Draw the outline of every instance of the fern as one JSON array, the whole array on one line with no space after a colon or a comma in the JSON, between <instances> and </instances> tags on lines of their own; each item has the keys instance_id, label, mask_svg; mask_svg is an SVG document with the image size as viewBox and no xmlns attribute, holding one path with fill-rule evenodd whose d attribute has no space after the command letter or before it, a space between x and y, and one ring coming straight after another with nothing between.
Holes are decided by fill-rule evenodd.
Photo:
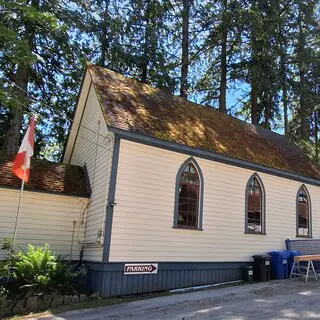
<instances>
[{"instance_id":1,"label":"fern","mask_svg":"<svg viewBox=\"0 0 320 320\"><path fill-rule=\"evenodd\" d=\"M7 270L11 270L11 274L15 287L19 289L19 294L26 296L37 294L52 293L56 292L66 294L73 294L78 292L76 283L76 279L80 274L76 267L69 264L61 257L56 257L50 250L48 244L43 247L35 247L29 244L26 252L22 250L16 253L11 253L9 258L5 260L4 266Z\"/></svg>"}]
</instances>

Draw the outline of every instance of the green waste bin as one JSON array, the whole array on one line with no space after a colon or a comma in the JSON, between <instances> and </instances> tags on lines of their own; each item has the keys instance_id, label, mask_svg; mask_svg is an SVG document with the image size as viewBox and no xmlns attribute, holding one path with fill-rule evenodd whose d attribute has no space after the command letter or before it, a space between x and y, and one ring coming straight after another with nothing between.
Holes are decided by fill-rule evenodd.
<instances>
[{"instance_id":1,"label":"green waste bin","mask_svg":"<svg viewBox=\"0 0 320 320\"><path fill-rule=\"evenodd\" d=\"M242 277L245 282L252 282L253 280L253 267L249 265L247 266L243 266L242 269Z\"/></svg>"}]
</instances>

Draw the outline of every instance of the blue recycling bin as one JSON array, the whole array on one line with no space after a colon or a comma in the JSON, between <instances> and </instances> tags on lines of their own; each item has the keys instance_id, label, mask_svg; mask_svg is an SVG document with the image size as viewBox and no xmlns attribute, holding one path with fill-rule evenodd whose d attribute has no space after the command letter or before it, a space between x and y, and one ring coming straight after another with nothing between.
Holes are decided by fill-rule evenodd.
<instances>
[{"instance_id":1,"label":"blue recycling bin","mask_svg":"<svg viewBox=\"0 0 320 320\"><path fill-rule=\"evenodd\" d=\"M268 253L272 258L272 275L273 279L285 279L289 277L289 272L288 261L290 257L290 253L286 251L273 251Z\"/></svg>"},{"instance_id":2,"label":"blue recycling bin","mask_svg":"<svg viewBox=\"0 0 320 320\"><path fill-rule=\"evenodd\" d=\"M285 251L289 253L288 266L288 270L289 276L294 262L294 257L296 256L300 256L302 255L300 251L292 250L287 250Z\"/></svg>"}]
</instances>

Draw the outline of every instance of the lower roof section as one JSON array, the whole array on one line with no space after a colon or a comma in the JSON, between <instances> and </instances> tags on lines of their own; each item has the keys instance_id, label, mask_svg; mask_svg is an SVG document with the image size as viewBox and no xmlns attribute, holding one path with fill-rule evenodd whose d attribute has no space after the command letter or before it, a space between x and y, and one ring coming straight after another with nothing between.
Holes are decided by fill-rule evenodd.
<instances>
[{"instance_id":1,"label":"lower roof section","mask_svg":"<svg viewBox=\"0 0 320 320\"><path fill-rule=\"evenodd\" d=\"M78 196L83 197L90 197L90 188L85 169L78 166L60 163L56 163L41 159L32 159L31 164L30 177L29 182L25 184L25 190L33 191L46 192ZM22 181L13 174L12 169L14 159L14 155L8 155L5 151L1 150L0 153L0 187L12 188L19 189Z\"/></svg>"}]
</instances>

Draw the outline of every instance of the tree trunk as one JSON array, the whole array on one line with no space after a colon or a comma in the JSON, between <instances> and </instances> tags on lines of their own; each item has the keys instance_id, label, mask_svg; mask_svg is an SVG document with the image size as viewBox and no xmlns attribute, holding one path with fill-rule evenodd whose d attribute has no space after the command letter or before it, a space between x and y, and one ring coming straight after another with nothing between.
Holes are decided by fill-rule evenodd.
<instances>
[{"instance_id":1,"label":"tree trunk","mask_svg":"<svg viewBox=\"0 0 320 320\"><path fill-rule=\"evenodd\" d=\"M150 23L151 5L151 1L148 1L147 4L145 19L145 27L144 42L145 40L144 46L143 57L141 65L141 81L144 82L148 82L148 68L150 60L150 40L151 42L150 35Z\"/></svg>"},{"instance_id":2,"label":"tree trunk","mask_svg":"<svg viewBox=\"0 0 320 320\"><path fill-rule=\"evenodd\" d=\"M28 104L27 97L27 93L29 80L31 71L31 67L29 63L21 63L17 66L17 70L13 81L17 87L13 89L15 98L18 102L11 106L10 111L10 121L6 135L4 141L4 146L8 154L14 154L18 151L20 140L20 132L22 124L24 111L22 105ZM24 23L25 27L24 34L24 40L27 41L31 52L34 46L35 28L27 19ZM31 6L38 10L39 4L39 0L32 0Z\"/></svg>"},{"instance_id":3,"label":"tree trunk","mask_svg":"<svg viewBox=\"0 0 320 320\"><path fill-rule=\"evenodd\" d=\"M284 118L284 127L285 135L287 136L289 135L288 128L288 95L287 90L286 71L285 58L282 56L280 61L281 65L280 69L281 75L280 74L281 79L282 97L283 106Z\"/></svg>"},{"instance_id":4,"label":"tree trunk","mask_svg":"<svg viewBox=\"0 0 320 320\"><path fill-rule=\"evenodd\" d=\"M267 100L264 107L264 127L269 130L271 129L270 126L270 122L269 124L271 117L271 111L272 105L271 105L269 100Z\"/></svg>"},{"instance_id":5,"label":"tree trunk","mask_svg":"<svg viewBox=\"0 0 320 320\"><path fill-rule=\"evenodd\" d=\"M315 160L318 164L319 159L319 155L318 142L318 111L316 111L318 110L314 111L314 115L315 127L314 131L315 141Z\"/></svg>"},{"instance_id":6,"label":"tree trunk","mask_svg":"<svg viewBox=\"0 0 320 320\"><path fill-rule=\"evenodd\" d=\"M288 127L288 98L287 77L287 72L286 68L287 62L287 58L285 38L281 32L280 34L281 47L280 66L280 79L282 94L283 111L284 115L284 131L286 136L290 135L289 134Z\"/></svg>"},{"instance_id":7,"label":"tree trunk","mask_svg":"<svg viewBox=\"0 0 320 320\"><path fill-rule=\"evenodd\" d=\"M299 101L300 107L300 135L301 139L306 140L308 139L307 120L307 115L305 101L304 95L306 94L304 93L305 87L305 75L303 69L304 68L300 68L299 74L300 82L300 97Z\"/></svg>"},{"instance_id":8,"label":"tree trunk","mask_svg":"<svg viewBox=\"0 0 320 320\"><path fill-rule=\"evenodd\" d=\"M299 13L298 24L299 24L299 28L298 51L298 56L299 78L299 92L300 96L299 100L300 108L300 138L304 140L308 140L307 117L307 109L305 95L305 89L306 81L305 76L306 72L306 68L304 60L305 37L303 30L301 13Z\"/></svg>"},{"instance_id":9,"label":"tree trunk","mask_svg":"<svg viewBox=\"0 0 320 320\"><path fill-rule=\"evenodd\" d=\"M101 44L101 52L99 61L99 65L103 67L106 67L107 53L109 46L108 36L110 23L109 18L110 20L109 14L109 10L110 0L106 0L104 1L105 5L105 8L103 16L103 19L101 23L101 30L102 28L100 40Z\"/></svg>"},{"instance_id":10,"label":"tree trunk","mask_svg":"<svg viewBox=\"0 0 320 320\"><path fill-rule=\"evenodd\" d=\"M183 97L187 98L188 94L187 89L188 91L188 77L189 55L189 22L190 4L190 0L183 0L183 20L182 41L182 58L181 75L181 79L180 96Z\"/></svg>"},{"instance_id":11,"label":"tree trunk","mask_svg":"<svg viewBox=\"0 0 320 320\"><path fill-rule=\"evenodd\" d=\"M258 50L256 36L256 27L253 22L252 24L251 37L252 52L251 63L251 123L255 125L258 125L258 89L257 76L258 78L257 72L258 54ZM255 4L255 0L253 0L252 10L253 9L254 11L256 6Z\"/></svg>"},{"instance_id":12,"label":"tree trunk","mask_svg":"<svg viewBox=\"0 0 320 320\"><path fill-rule=\"evenodd\" d=\"M18 102L11 106L10 111L10 121L8 130L7 130L4 142L4 146L8 154L13 154L17 153L20 141L20 132L22 124L23 118L23 107L19 103L24 104L26 104L26 97L27 99L26 93L21 90L17 88L14 88L14 93L15 97ZM27 89L29 78L30 73L30 69L28 65L21 64L18 68L15 78L14 82L17 86L26 91Z\"/></svg>"},{"instance_id":13,"label":"tree trunk","mask_svg":"<svg viewBox=\"0 0 320 320\"><path fill-rule=\"evenodd\" d=\"M287 90L286 85L282 87L283 101L284 120L284 127L285 135L288 136L289 136L288 119L288 103Z\"/></svg>"},{"instance_id":14,"label":"tree trunk","mask_svg":"<svg viewBox=\"0 0 320 320\"><path fill-rule=\"evenodd\" d=\"M222 30L221 49L220 58L221 62L220 71L221 76L220 74L219 99L219 111L225 113L227 112L226 102L227 80L227 41L228 33L226 17L227 4L227 0L223 0L222 25Z\"/></svg>"}]
</instances>

